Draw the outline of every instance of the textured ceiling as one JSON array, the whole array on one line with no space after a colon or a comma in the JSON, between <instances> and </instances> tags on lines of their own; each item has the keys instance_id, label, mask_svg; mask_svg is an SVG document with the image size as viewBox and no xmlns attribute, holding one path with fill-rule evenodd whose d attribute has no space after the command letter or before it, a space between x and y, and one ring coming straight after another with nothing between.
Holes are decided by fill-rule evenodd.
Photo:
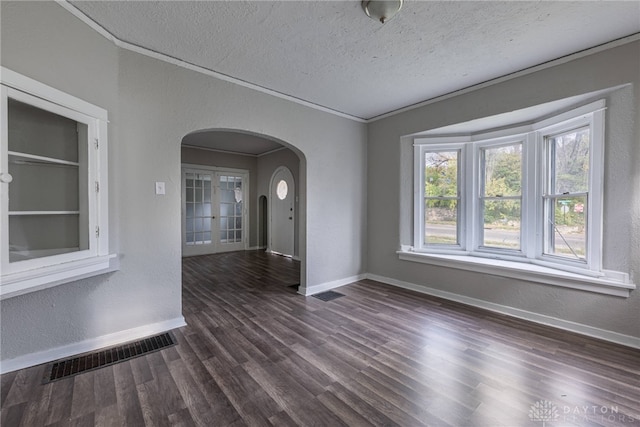
<instances>
[{"instance_id":1,"label":"textured ceiling","mask_svg":"<svg viewBox=\"0 0 640 427\"><path fill-rule=\"evenodd\" d=\"M369 18L364 14L359 1L98 1L75 1L71 4L120 40L164 54L246 82L359 118L368 119L429 99L521 70L591 47L640 32L640 1L614 2L583 1L579 2L549 1L406 1L400 13L384 25Z\"/></svg>"}]
</instances>

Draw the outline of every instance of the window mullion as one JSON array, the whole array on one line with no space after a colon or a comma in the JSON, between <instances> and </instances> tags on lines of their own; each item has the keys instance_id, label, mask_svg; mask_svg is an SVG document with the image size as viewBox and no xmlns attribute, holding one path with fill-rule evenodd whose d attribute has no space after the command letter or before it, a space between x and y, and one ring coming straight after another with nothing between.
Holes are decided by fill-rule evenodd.
<instances>
[{"instance_id":1,"label":"window mullion","mask_svg":"<svg viewBox=\"0 0 640 427\"><path fill-rule=\"evenodd\" d=\"M541 240L542 232L542 210L541 197L543 190L543 175L538 166L543 159L542 145L537 132L532 132L527 135L524 143L523 158L523 170L522 193L523 202L522 207L522 251L527 258L534 259L542 254Z\"/></svg>"},{"instance_id":2,"label":"window mullion","mask_svg":"<svg viewBox=\"0 0 640 427\"><path fill-rule=\"evenodd\" d=\"M592 119L590 127L591 138L590 151L590 167L589 186L587 227L589 231L587 243L588 263L591 270L598 271L602 270L603 215L604 173L604 137L604 110L600 109L592 114Z\"/></svg>"},{"instance_id":3,"label":"window mullion","mask_svg":"<svg viewBox=\"0 0 640 427\"><path fill-rule=\"evenodd\" d=\"M425 171L424 162L425 150L423 145L416 145L414 148L414 171L417 171L414 174L414 228L413 232L414 236L414 246L418 248L423 248L425 245L424 237L425 235L424 224L426 199L425 194Z\"/></svg>"},{"instance_id":4,"label":"window mullion","mask_svg":"<svg viewBox=\"0 0 640 427\"><path fill-rule=\"evenodd\" d=\"M0 265L3 271L7 271L9 264L9 250L8 227L8 184L12 179L8 173L8 148L4 143L0 145L0 170L2 180L0 182L0 207L1 205L0 218L1 222L0 229ZM8 108L8 103L7 88L4 86L0 86L0 112L3 112L0 115L0 141L8 141L8 116L4 113Z\"/></svg>"},{"instance_id":5,"label":"window mullion","mask_svg":"<svg viewBox=\"0 0 640 427\"><path fill-rule=\"evenodd\" d=\"M462 150L462 159L464 163L461 173L462 173L460 184L461 209L463 217L459 223L461 227L464 225L464 229L460 231L461 240L461 244L465 250L472 250L476 248L476 244L478 224L477 220L479 211L477 206L478 182L478 176L477 156L478 150L474 143L467 143Z\"/></svg>"}]
</instances>

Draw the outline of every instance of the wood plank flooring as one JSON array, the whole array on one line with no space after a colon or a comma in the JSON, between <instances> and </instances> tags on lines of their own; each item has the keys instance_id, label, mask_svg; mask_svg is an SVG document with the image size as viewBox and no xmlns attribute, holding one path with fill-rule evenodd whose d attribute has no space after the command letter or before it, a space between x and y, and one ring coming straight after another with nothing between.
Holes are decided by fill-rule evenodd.
<instances>
[{"instance_id":1,"label":"wood plank flooring","mask_svg":"<svg viewBox=\"0 0 640 427\"><path fill-rule=\"evenodd\" d=\"M183 262L183 310L188 326L174 331L179 345L149 355L42 386L44 365L2 375L0 385L1 427L30 426L524 426L640 426L640 351L580 336L366 280L337 289L346 296L327 302L299 295L291 286L299 283L299 264L290 259L254 251L187 258Z\"/></svg>"}]
</instances>

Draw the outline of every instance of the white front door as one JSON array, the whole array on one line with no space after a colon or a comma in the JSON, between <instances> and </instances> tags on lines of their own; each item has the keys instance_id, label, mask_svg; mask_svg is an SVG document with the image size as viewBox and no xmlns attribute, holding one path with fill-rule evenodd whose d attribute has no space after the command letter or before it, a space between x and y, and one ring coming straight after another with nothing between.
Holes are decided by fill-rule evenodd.
<instances>
[{"instance_id":1,"label":"white front door","mask_svg":"<svg viewBox=\"0 0 640 427\"><path fill-rule=\"evenodd\" d=\"M284 167L280 167L275 172L271 180L270 197L270 240L269 251L290 256L294 256L295 196L295 186L292 174L288 168Z\"/></svg>"},{"instance_id":2,"label":"white front door","mask_svg":"<svg viewBox=\"0 0 640 427\"><path fill-rule=\"evenodd\" d=\"M246 202L248 195L248 174L244 173L231 172L202 169L190 169L184 168L182 174L182 240L183 256L190 256L246 249L247 211Z\"/></svg>"}]
</instances>

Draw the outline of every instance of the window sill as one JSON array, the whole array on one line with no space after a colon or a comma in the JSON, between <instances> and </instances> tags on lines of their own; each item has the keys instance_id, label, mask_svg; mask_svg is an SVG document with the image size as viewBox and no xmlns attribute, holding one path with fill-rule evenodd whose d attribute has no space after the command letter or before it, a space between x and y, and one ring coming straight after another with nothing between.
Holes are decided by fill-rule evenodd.
<instances>
[{"instance_id":1,"label":"window sill","mask_svg":"<svg viewBox=\"0 0 640 427\"><path fill-rule=\"evenodd\" d=\"M0 290L0 301L28 293L37 291L81 279L95 276L117 270L115 263L117 261L116 254L92 257L41 268L26 271L2 276Z\"/></svg>"},{"instance_id":2,"label":"window sill","mask_svg":"<svg viewBox=\"0 0 640 427\"><path fill-rule=\"evenodd\" d=\"M627 298L632 290L636 289L636 285L629 283L627 274L611 272L616 275L616 279L604 276L600 277L594 277L568 272L534 264L484 258L467 255L459 255L420 253L405 250L397 251L400 260L416 262L452 268L517 279L531 282L568 288Z\"/></svg>"}]
</instances>

